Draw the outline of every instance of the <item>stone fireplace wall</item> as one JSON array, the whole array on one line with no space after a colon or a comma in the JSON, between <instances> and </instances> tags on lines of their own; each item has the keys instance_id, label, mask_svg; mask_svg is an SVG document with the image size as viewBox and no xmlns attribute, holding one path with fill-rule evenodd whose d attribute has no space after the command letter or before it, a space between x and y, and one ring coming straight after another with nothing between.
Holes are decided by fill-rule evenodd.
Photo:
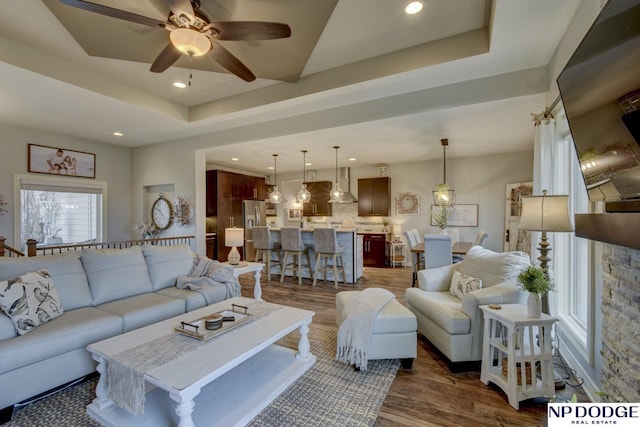
<instances>
[{"instance_id":1,"label":"stone fireplace wall","mask_svg":"<svg viewBox=\"0 0 640 427\"><path fill-rule=\"evenodd\" d=\"M601 391L622 402L640 402L640 250L607 244L603 244L603 264L602 319L602 356Z\"/></svg>"}]
</instances>

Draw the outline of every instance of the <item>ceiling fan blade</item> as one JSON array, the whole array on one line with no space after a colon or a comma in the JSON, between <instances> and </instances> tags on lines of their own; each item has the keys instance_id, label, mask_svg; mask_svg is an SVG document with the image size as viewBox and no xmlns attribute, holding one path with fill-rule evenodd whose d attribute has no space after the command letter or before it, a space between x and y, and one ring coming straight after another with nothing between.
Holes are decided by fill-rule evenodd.
<instances>
[{"instance_id":1,"label":"ceiling fan blade","mask_svg":"<svg viewBox=\"0 0 640 427\"><path fill-rule=\"evenodd\" d=\"M140 24L157 28L165 29L166 22L161 21L148 17L118 9L90 2L82 0L60 0L60 2L73 7L100 14L120 19Z\"/></svg>"},{"instance_id":2,"label":"ceiling fan blade","mask_svg":"<svg viewBox=\"0 0 640 427\"><path fill-rule=\"evenodd\" d=\"M195 14L190 0L166 0L169 7L172 13L178 17L183 15L191 17L195 17Z\"/></svg>"},{"instance_id":3,"label":"ceiling fan blade","mask_svg":"<svg viewBox=\"0 0 640 427\"><path fill-rule=\"evenodd\" d=\"M238 21L234 22L215 22L210 25L215 31L214 38L221 40L263 40L285 38L291 36L291 29L287 24L270 22L248 21Z\"/></svg>"},{"instance_id":4,"label":"ceiling fan blade","mask_svg":"<svg viewBox=\"0 0 640 427\"><path fill-rule=\"evenodd\" d=\"M154 61L151 66L150 71L156 73L162 73L179 59L182 54L179 50L175 48L171 41L162 51Z\"/></svg>"},{"instance_id":5,"label":"ceiling fan blade","mask_svg":"<svg viewBox=\"0 0 640 427\"><path fill-rule=\"evenodd\" d=\"M248 82L255 80L255 76L243 63L224 47L217 43L212 43L211 55L219 64L232 73L244 80Z\"/></svg>"}]
</instances>

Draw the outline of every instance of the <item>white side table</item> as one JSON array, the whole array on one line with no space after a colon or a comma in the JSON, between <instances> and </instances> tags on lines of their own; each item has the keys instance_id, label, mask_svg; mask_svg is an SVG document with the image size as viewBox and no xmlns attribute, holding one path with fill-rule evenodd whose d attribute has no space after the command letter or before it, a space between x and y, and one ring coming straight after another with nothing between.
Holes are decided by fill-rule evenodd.
<instances>
[{"instance_id":1,"label":"white side table","mask_svg":"<svg viewBox=\"0 0 640 427\"><path fill-rule=\"evenodd\" d=\"M257 300L262 301L261 294L261 288L260 279L261 273L264 267L264 263L260 263L243 261L236 266L232 266L234 267L234 275L237 279L241 274L249 273L253 272L255 280L254 287L254 298ZM227 262L224 262L224 264L231 265Z\"/></svg>"},{"instance_id":2,"label":"white side table","mask_svg":"<svg viewBox=\"0 0 640 427\"><path fill-rule=\"evenodd\" d=\"M406 258L406 244L402 241L390 241L391 252L390 263L393 268L395 268L397 264L404 267Z\"/></svg>"},{"instance_id":3,"label":"white side table","mask_svg":"<svg viewBox=\"0 0 640 427\"><path fill-rule=\"evenodd\" d=\"M481 381L486 385L491 381L505 392L512 407L519 410L519 402L533 397L552 397L555 393L551 334L552 326L558 319L543 313L540 318L528 318L526 306L517 304L503 304L500 309L493 309L486 305L481 306L484 316L483 354L482 358ZM539 363L539 370L535 367Z\"/></svg>"}]
</instances>

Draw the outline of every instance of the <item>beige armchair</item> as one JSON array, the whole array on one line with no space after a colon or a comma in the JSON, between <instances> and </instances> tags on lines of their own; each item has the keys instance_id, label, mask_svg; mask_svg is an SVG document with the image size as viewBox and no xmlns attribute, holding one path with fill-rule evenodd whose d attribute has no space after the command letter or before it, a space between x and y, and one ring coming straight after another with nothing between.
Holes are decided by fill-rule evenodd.
<instances>
[{"instance_id":1,"label":"beige armchair","mask_svg":"<svg viewBox=\"0 0 640 427\"><path fill-rule=\"evenodd\" d=\"M523 252L515 252L497 253L479 246L473 246L461 262L442 267L422 270L418 272L419 287L406 289L405 298L408 307L416 316L418 323L418 331L440 350L452 362L477 361L482 359L483 317L478 305L491 304L523 303L525 293L518 288L516 280L520 271L530 263L529 255ZM449 293L455 271L482 280L482 288L465 294L461 299Z\"/></svg>"}]
</instances>

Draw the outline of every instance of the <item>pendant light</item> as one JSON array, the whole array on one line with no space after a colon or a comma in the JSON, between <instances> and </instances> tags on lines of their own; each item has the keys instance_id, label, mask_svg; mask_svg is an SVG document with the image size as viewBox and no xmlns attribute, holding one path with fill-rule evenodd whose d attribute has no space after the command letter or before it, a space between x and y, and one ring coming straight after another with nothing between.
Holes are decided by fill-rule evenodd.
<instances>
[{"instance_id":1,"label":"pendant light","mask_svg":"<svg viewBox=\"0 0 640 427\"><path fill-rule=\"evenodd\" d=\"M455 196L454 190L450 188L446 181L446 148L448 145L448 139L441 139L441 144L443 148L443 182L437 185L435 190L433 191L433 195L434 203L438 206L449 206L453 205Z\"/></svg>"},{"instance_id":2,"label":"pendant light","mask_svg":"<svg viewBox=\"0 0 640 427\"><path fill-rule=\"evenodd\" d=\"M278 154L273 154L274 160L274 186L272 191L269 195L271 202L272 203L277 204L281 202L282 200L282 193L278 191L277 182L277 160Z\"/></svg>"},{"instance_id":3,"label":"pendant light","mask_svg":"<svg viewBox=\"0 0 640 427\"><path fill-rule=\"evenodd\" d=\"M329 203L339 203L343 200L344 192L340 187L338 181L338 152L339 146L332 147L335 149L336 155L335 179L335 183L333 188L330 193L330 198Z\"/></svg>"},{"instance_id":4,"label":"pendant light","mask_svg":"<svg viewBox=\"0 0 640 427\"><path fill-rule=\"evenodd\" d=\"M303 203L307 203L309 202L311 198L311 194L307 188L307 187L304 181L305 181L306 168L306 154L307 150L302 150L303 156L303 179L302 186L301 190L297 193L297 200Z\"/></svg>"}]
</instances>

